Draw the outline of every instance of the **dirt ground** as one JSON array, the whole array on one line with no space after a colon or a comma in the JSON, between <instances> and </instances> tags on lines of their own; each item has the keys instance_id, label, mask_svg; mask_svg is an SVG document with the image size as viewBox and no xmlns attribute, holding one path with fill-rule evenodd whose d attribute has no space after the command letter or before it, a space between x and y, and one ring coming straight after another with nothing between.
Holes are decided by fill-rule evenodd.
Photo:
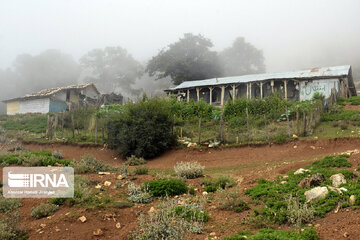
<instances>
[{"instance_id":1,"label":"dirt ground","mask_svg":"<svg viewBox=\"0 0 360 240\"><path fill-rule=\"evenodd\" d=\"M206 167L206 174L228 174L233 176L239 183L241 190L254 185L259 178L273 179L277 174L284 174L289 170L303 167L313 161L326 155L360 148L360 138L296 141L284 144L280 144L211 149L182 149L170 151L157 158L151 160L145 165L151 169L163 170L172 169L176 162L185 161L197 161ZM88 209L63 206L52 216L44 219L34 220L30 218L31 208L42 202L48 202L44 199L23 199L20 211L22 218L22 222L29 231L30 239L127 239L127 234L137 226L137 218L140 212L145 212L157 203L145 204L136 204L133 208L111 210L107 209ZM329 213L324 219L318 219L315 223L320 225L317 229L320 235L320 239L344 239L344 233L348 234L350 239L360 239L360 209L356 210L344 210L337 213ZM207 207L211 217L205 228L204 234L190 236L189 239L205 239L211 232L215 232L217 237L224 237L235 233L247 226L241 225L241 220L249 212L236 213L217 209L215 205L211 205ZM53 150L61 150L65 159L78 160L85 154L92 154L98 159L114 166L120 166L123 161L114 150L103 150L99 147L84 147L58 144L48 145L29 144L23 146L27 149L37 151L42 149ZM116 174L102 176L95 174L87 174L89 179L101 182L107 180L115 182ZM360 165L360 153L349 158L355 168ZM199 189L198 194L201 195L202 189L199 179L187 181ZM141 183L154 177L146 174L133 181ZM110 193L114 197L123 194L124 190L111 188ZM101 236L94 236L92 232L99 228L105 233ZM84 224L77 220L82 214L88 219ZM121 228L115 226L119 221ZM43 229L40 224L47 224ZM113 217L108 220L110 213Z\"/></svg>"}]
</instances>

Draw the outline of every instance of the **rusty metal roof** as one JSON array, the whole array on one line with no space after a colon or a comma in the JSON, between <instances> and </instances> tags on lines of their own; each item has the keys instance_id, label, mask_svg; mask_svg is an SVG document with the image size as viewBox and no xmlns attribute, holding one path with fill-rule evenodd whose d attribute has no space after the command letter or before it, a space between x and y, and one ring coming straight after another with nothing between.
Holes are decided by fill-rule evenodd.
<instances>
[{"instance_id":1,"label":"rusty metal roof","mask_svg":"<svg viewBox=\"0 0 360 240\"><path fill-rule=\"evenodd\" d=\"M74 85L63 87L52 88L48 89L44 89L38 92L25 95L26 96L11 99L3 101L3 102L7 102L23 100L32 99L49 97L59 92L67 90L80 89L84 89L92 85L98 94L99 92L93 83L88 83L86 84Z\"/></svg>"},{"instance_id":2,"label":"rusty metal roof","mask_svg":"<svg viewBox=\"0 0 360 240\"><path fill-rule=\"evenodd\" d=\"M179 90L198 87L202 87L218 85L223 85L244 83L264 81L268 80L285 79L294 79L298 80L315 79L325 79L335 77L345 77L351 74L351 65L345 65L343 66L339 66L316 68L310 69L290 72L268 73L260 74L256 74L237 76L230 77L216 78L202 80L188 81L184 82L177 86L169 89L170 91L175 90Z\"/></svg>"}]
</instances>

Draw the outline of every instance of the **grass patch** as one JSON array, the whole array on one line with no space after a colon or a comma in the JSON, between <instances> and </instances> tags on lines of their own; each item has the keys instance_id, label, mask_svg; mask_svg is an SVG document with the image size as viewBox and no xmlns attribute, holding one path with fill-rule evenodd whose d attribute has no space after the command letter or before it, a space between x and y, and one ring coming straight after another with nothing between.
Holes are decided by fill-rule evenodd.
<instances>
[{"instance_id":1,"label":"grass patch","mask_svg":"<svg viewBox=\"0 0 360 240\"><path fill-rule=\"evenodd\" d=\"M44 151L36 152L35 151L29 152L24 152L17 154L4 155L0 155L0 164L4 166L10 165L15 164L13 165L34 166L67 166L71 163L70 162L69 160L60 159L53 157L51 152L50 151L42 150Z\"/></svg>"},{"instance_id":2,"label":"grass patch","mask_svg":"<svg viewBox=\"0 0 360 240\"><path fill-rule=\"evenodd\" d=\"M347 154L342 154L344 155L334 155L326 156L324 159L316 161L311 164L314 167L318 168L322 168L339 167L337 168L344 167L351 167L351 163L347 161L346 157L347 158L351 157Z\"/></svg>"},{"instance_id":3,"label":"grass patch","mask_svg":"<svg viewBox=\"0 0 360 240\"><path fill-rule=\"evenodd\" d=\"M36 115L28 114L26 115L20 115L12 117L8 117L6 120L2 125L2 127L8 130L23 130L35 133L44 133L46 132L47 120L47 115Z\"/></svg>"},{"instance_id":4,"label":"grass patch","mask_svg":"<svg viewBox=\"0 0 360 240\"><path fill-rule=\"evenodd\" d=\"M31 215L32 218L38 219L52 215L58 208L58 206L53 204L49 204L41 203L38 207L32 208Z\"/></svg>"},{"instance_id":5,"label":"grass patch","mask_svg":"<svg viewBox=\"0 0 360 240\"><path fill-rule=\"evenodd\" d=\"M284 230L266 229L262 229L257 232L254 234L252 234L248 231L241 231L237 234L233 236L222 238L225 240L263 240L267 239L280 240L317 240L318 238L317 233L314 229L310 228L308 228L303 231L299 232L295 230Z\"/></svg>"},{"instance_id":6,"label":"grass patch","mask_svg":"<svg viewBox=\"0 0 360 240\"><path fill-rule=\"evenodd\" d=\"M187 193L188 189L186 183L180 180L171 179L169 180L154 180L144 183L144 187L149 190L152 195L156 197L160 197L171 196L180 195L186 193Z\"/></svg>"},{"instance_id":7,"label":"grass patch","mask_svg":"<svg viewBox=\"0 0 360 240\"><path fill-rule=\"evenodd\" d=\"M231 187L235 185L235 182L233 178L229 176L224 176L222 175L215 178L210 178L206 177L203 181L203 184L206 186L204 187L211 186L213 187L210 189L216 188L216 189L220 188L223 189Z\"/></svg>"}]
</instances>

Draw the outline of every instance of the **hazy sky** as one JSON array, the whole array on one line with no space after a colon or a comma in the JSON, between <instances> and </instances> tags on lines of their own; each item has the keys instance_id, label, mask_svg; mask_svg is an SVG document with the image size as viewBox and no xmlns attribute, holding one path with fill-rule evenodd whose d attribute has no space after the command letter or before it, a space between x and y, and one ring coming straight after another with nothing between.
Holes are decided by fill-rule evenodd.
<instances>
[{"instance_id":1,"label":"hazy sky","mask_svg":"<svg viewBox=\"0 0 360 240\"><path fill-rule=\"evenodd\" d=\"M268 71L284 71L323 65L351 64L360 59L360 0L257 0L116 0L0 0L0 68L9 67L17 55L23 53L38 54L47 49L58 49L65 53L73 55L76 60L91 49L109 46L120 46L125 48L136 58L141 61L146 61L163 47L175 41L186 32L199 33L211 39L215 45L214 49L220 50L230 45L236 37L241 36L264 51Z\"/></svg>"}]
</instances>

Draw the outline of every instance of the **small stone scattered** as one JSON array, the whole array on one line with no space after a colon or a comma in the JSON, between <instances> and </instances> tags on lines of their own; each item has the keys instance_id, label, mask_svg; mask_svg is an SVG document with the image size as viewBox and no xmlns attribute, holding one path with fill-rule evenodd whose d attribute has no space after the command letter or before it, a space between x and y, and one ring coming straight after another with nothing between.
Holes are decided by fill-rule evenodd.
<instances>
[{"instance_id":1,"label":"small stone scattered","mask_svg":"<svg viewBox=\"0 0 360 240\"><path fill-rule=\"evenodd\" d=\"M107 187L111 185L111 182L109 181L105 181L104 184L104 186L108 186Z\"/></svg>"},{"instance_id":2,"label":"small stone scattered","mask_svg":"<svg viewBox=\"0 0 360 240\"><path fill-rule=\"evenodd\" d=\"M80 218L79 216L79 220L83 223L87 221L87 218L85 216L81 216Z\"/></svg>"},{"instance_id":3,"label":"small stone scattered","mask_svg":"<svg viewBox=\"0 0 360 240\"><path fill-rule=\"evenodd\" d=\"M151 207L149 211L147 212L151 213L154 213L156 211L154 207Z\"/></svg>"},{"instance_id":4,"label":"small stone scattered","mask_svg":"<svg viewBox=\"0 0 360 240\"><path fill-rule=\"evenodd\" d=\"M204 191L202 194L203 196L207 196L208 194L208 192Z\"/></svg>"},{"instance_id":5,"label":"small stone scattered","mask_svg":"<svg viewBox=\"0 0 360 240\"><path fill-rule=\"evenodd\" d=\"M99 228L97 230L93 232L94 237L95 236L99 236L103 235L103 231Z\"/></svg>"},{"instance_id":6,"label":"small stone scattered","mask_svg":"<svg viewBox=\"0 0 360 240\"><path fill-rule=\"evenodd\" d=\"M110 175L110 172L98 172L99 175Z\"/></svg>"},{"instance_id":7,"label":"small stone scattered","mask_svg":"<svg viewBox=\"0 0 360 240\"><path fill-rule=\"evenodd\" d=\"M117 229L121 228L121 224L120 223L116 223L116 228L119 228Z\"/></svg>"}]
</instances>

